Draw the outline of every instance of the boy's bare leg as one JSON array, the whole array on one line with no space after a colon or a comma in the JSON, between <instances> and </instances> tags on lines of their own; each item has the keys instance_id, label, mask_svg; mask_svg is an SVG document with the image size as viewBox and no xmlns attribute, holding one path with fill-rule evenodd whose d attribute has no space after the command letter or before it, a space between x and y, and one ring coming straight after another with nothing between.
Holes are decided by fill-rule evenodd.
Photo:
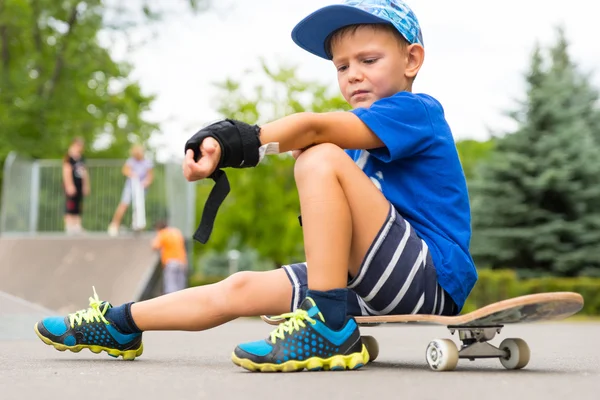
<instances>
[{"instance_id":1,"label":"boy's bare leg","mask_svg":"<svg viewBox=\"0 0 600 400\"><path fill-rule=\"evenodd\" d=\"M78 352L85 347L96 353L104 350L112 356L131 360L143 354L143 347L141 330L180 330L197 331L211 328L241 316L259 315L264 313L279 314L290 311L292 288L286 273L283 269L265 272L242 272L235 274L223 281L212 285L187 289L147 301L132 304L128 303L108 309L95 293L90 302L90 308L65 316L47 317L35 324L34 330L43 342L61 351L68 350Z\"/></svg>"},{"instance_id":2,"label":"boy's bare leg","mask_svg":"<svg viewBox=\"0 0 600 400\"><path fill-rule=\"evenodd\" d=\"M146 301L135 303L131 307L131 314L138 328L143 331L152 330L175 330L198 331L212 328L242 316L255 316L267 314L273 315L289 312L292 294L292 286L283 268L271 271L259 272L239 272L220 282L210 285L186 289Z\"/></svg>"},{"instance_id":3,"label":"boy's bare leg","mask_svg":"<svg viewBox=\"0 0 600 400\"><path fill-rule=\"evenodd\" d=\"M127 203L120 203L117 207L111 221L111 225L119 226L126 211L127 211L128 205Z\"/></svg>"},{"instance_id":4,"label":"boy's bare leg","mask_svg":"<svg viewBox=\"0 0 600 400\"><path fill-rule=\"evenodd\" d=\"M81 234L82 228L81 216L77 215L72 217L72 222L76 232Z\"/></svg>"},{"instance_id":5,"label":"boy's bare leg","mask_svg":"<svg viewBox=\"0 0 600 400\"><path fill-rule=\"evenodd\" d=\"M342 149L332 144L320 144L305 151L298 157L295 169L295 177L300 198L306 258L309 266L308 283L309 289L323 291L346 287L348 270L351 276L355 276L368 250L388 215L390 204L375 185Z\"/></svg>"},{"instance_id":6,"label":"boy's bare leg","mask_svg":"<svg viewBox=\"0 0 600 400\"><path fill-rule=\"evenodd\" d=\"M64 216L64 220L65 232L68 233L72 233L74 224L73 221L72 215L68 214L65 214Z\"/></svg>"},{"instance_id":7,"label":"boy's bare leg","mask_svg":"<svg viewBox=\"0 0 600 400\"><path fill-rule=\"evenodd\" d=\"M373 183L341 148L331 144L320 144L306 150L296 159L295 178L300 198L306 256L308 267L308 292L297 313L278 330L273 332L271 340L242 343L235 348L232 360L235 364L252 371L287 371L333 369L358 369L369 361L368 351L362 342L359 330L354 320L347 317L347 275L355 276L367 252L389 214L389 203Z\"/></svg>"}]
</instances>

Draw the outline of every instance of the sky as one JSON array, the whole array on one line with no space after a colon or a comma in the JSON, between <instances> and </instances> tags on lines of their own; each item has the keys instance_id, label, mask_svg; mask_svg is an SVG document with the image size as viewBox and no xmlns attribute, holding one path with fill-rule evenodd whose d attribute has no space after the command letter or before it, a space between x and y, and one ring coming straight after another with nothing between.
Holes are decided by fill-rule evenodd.
<instances>
[{"instance_id":1,"label":"sky","mask_svg":"<svg viewBox=\"0 0 600 400\"><path fill-rule=\"evenodd\" d=\"M413 87L414 92L426 93L438 99L442 104L456 140L465 139L487 140L491 131L500 133L514 130L514 122L504 116L504 112L514 109L524 94L524 74L528 70L531 53L536 43L546 46L552 45L556 38L556 26L563 26L570 45L570 54L582 72L592 73L592 83L600 89L600 25L589 0L514 0L492 1L470 0L406 0L420 21L425 43L425 62ZM298 65L299 77L319 81L337 90L336 72L331 62L316 57L295 45L290 35L294 25L313 10L339 1L315 0L213 0L215 6L211 11L195 15L184 13L161 22L157 37L135 51L125 51L116 44L112 47L114 56L133 63L132 78L139 81L145 94L155 94L157 98L146 118L161 124L162 133L150 142L160 148L157 155L160 160L181 156L186 140L203 126L218 119L214 99L218 92L213 83L242 76L245 70L257 68L261 57L270 65Z\"/></svg>"}]
</instances>

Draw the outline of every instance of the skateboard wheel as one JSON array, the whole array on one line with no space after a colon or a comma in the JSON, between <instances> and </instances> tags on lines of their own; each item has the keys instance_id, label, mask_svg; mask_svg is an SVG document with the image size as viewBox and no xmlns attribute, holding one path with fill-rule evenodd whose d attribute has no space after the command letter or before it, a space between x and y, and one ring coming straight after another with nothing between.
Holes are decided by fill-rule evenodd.
<instances>
[{"instance_id":1,"label":"skateboard wheel","mask_svg":"<svg viewBox=\"0 0 600 400\"><path fill-rule=\"evenodd\" d=\"M369 335L365 336L362 336L362 342L365 346L369 354L369 362L375 361L378 356L379 352L379 345L377 341L373 336L367 336Z\"/></svg>"},{"instance_id":2,"label":"skateboard wheel","mask_svg":"<svg viewBox=\"0 0 600 400\"><path fill-rule=\"evenodd\" d=\"M530 359L530 350L526 342L522 339L508 338L502 341L499 346L499 349L509 352L508 357L501 357L500 362L505 368L510 370L515 369L520 369L526 366Z\"/></svg>"},{"instance_id":3,"label":"skateboard wheel","mask_svg":"<svg viewBox=\"0 0 600 400\"><path fill-rule=\"evenodd\" d=\"M426 350L426 359L430 368L435 371L447 371L454 370L457 365L459 357L458 350L454 342L448 339L436 339L429 343Z\"/></svg>"}]
</instances>

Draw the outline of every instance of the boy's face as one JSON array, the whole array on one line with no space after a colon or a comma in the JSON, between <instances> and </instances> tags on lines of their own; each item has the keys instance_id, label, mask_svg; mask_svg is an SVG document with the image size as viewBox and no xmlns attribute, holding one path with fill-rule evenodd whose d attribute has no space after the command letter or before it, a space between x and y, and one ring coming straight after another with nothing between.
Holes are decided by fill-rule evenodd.
<instances>
[{"instance_id":1,"label":"boy's face","mask_svg":"<svg viewBox=\"0 0 600 400\"><path fill-rule=\"evenodd\" d=\"M84 149L84 141L81 139L77 139L73 141L70 147L70 150L77 153L83 153Z\"/></svg>"},{"instance_id":2,"label":"boy's face","mask_svg":"<svg viewBox=\"0 0 600 400\"><path fill-rule=\"evenodd\" d=\"M144 157L144 149L140 146L136 146L132 149L131 153L133 157L137 160L142 160Z\"/></svg>"},{"instance_id":3,"label":"boy's face","mask_svg":"<svg viewBox=\"0 0 600 400\"><path fill-rule=\"evenodd\" d=\"M389 30L376 28L371 26L360 26L356 30L345 33L331 44L332 60L337 70L338 82L342 95L353 108L363 107L368 108L374 102L379 99L391 96L401 91L410 91L412 79L418 70L411 67L412 66L410 47L402 46L397 36Z\"/></svg>"}]
</instances>

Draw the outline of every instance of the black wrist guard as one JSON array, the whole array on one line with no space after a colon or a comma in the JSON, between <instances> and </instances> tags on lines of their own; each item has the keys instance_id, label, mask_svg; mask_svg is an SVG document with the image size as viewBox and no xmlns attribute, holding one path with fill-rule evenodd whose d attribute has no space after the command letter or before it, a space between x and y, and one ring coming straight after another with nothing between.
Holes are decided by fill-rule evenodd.
<instances>
[{"instance_id":1,"label":"black wrist guard","mask_svg":"<svg viewBox=\"0 0 600 400\"><path fill-rule=\"evenodd\" d=\"M221 156L218 169L227 167L240 168L253 167L257 165L259 161L259 149L261 145L259 137L260 129L257 125L251 125L238 121L227 119L210 125L202 129L186 142L185 151L191 149L194 153L194 157L196 161L201 157L200 146L203 140L208 137L212 137L217 140L221 148Z\"/></svg>"},{"instance_id":2,"label":"black wrist guard","mask_svg":"<svg viewBox=\"0 0 600 400\"><path fill-rule=\"evenodd\" d=\"M218 209L230 191L230 186L226 175L222 168L228 167L241 168L254 167L260 162L259 149L261 145L259 137L260 129L257 125L252 126L238 121L227 119L210 125L202 129L186 142L185 152L190 149L194 152L194 158L197 162L201 156L200 147L203 140L208 137L212 137L219 143L221 150L221 156L217 168L210 177L215 181L215 185L211 191L205 205L200 223L194 235L194 239L202 243L206 243L211 234Z\"/></svg>"}]
</instances>

